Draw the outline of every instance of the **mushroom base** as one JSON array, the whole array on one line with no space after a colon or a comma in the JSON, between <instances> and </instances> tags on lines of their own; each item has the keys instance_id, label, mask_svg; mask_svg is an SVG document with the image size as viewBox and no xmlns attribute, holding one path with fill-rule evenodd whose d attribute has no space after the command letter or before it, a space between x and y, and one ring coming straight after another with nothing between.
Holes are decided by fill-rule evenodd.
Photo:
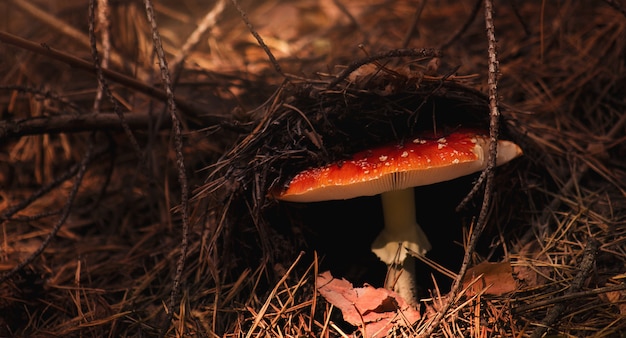
<instances>
[{"instance_id":1,"label":"mushroom base","mask_svg":"<svg viewBox=\"0 0 626 338\"><path fill-rule=\"evenodd\" d=\"M409 256L413 254L426 254L432 247L426 235L420 226L416 223L415 198L413 188L391 191L381 194L381 198L384 216L384 227L372 244L371 249L383 262L389 265L392 264L402 262Z\"/></svg>"},{"instance_id":2,"label":"mushroom base","mask_svg":"<svg viewBox=\"0 0 626 338\"><path fill-rule=\"evenodd\" d=\"M385 281L385 287L397 293L408 303L413 306L417 306L418 302L415 270L416 258L410 255L408 255L401 264L390 264Z\"/></svg>"}]
</instances>

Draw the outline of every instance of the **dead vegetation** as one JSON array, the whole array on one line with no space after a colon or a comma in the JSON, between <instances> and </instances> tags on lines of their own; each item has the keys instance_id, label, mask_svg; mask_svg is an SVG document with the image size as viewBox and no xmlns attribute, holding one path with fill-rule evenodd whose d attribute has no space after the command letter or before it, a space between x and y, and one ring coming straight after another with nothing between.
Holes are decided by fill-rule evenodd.
<instances>
[{"instance_id":1,"label":"dead vegetation","mask_svg":"<svg viewBox=\"0 0 626 338\"><path fill-rule=\"evenodd\" d=\"M438 128L440 133L459 125L489 126L488 41L485 32L483 1L250 1L232 2L160 1L153 4L156 21L148 21L144 1L93 1L93 13L85 1L61 2L10 0L0 4L5 19L0 26L0 219L2 226L0 250L0 336L92 336L310 337L372 336L367 325L351 325L342 320L341 312L317 293L316 277L328 269L359 287L366 283L378 287L385 271L368 250L380 214L371 198L304 205L277 203L266 195L301 168L338 159L371 145L402 138L420 130ZM448 294L480 211L482 188L457 209L478 176L418 190L427 211L419 223L430 227L435 250L422 260L421 320L404 326L400 312L391 336L405 337L428 333L440 337L539 337L547 333L557 336L621 337L626 331L626 100L626 10L617 0L547 2L495 1L495 32L498 43L500 123L501 137L513 139L523 147L525 156L497 170L487 225L471 257L472 266L457 295ZM159 40L168 63L166 75L154 46ZM437 313L443 314L437 326L432 324Z\"/></svg>"}]
</instances>

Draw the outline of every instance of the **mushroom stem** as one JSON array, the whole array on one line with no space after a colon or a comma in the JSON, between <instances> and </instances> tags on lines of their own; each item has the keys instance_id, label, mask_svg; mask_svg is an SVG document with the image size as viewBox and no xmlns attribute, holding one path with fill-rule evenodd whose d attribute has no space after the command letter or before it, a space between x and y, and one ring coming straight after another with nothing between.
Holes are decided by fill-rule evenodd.
<instances>
[{"instance_id":1,"label":"mushroom stem","mask_svg":"<svg viewBox=\"0 0 626 338\"><path fill-rule=\"evenodd\" d=\"M402 263L395 264L391 264L388 266L388 270L385 281L385 288L392 290L397 293L408 303L414 306L417 306L418 302L416 282L416 272L415 268L416 262L416 258L408 254Z\"/></svg>"},{"instance_id":2,"label":"mushroom stem","mask_svg":"<svg viewBox=\"0 0 626 338\"><path fill-rule=\"evenodd\" d=\"M384 287L395 290L407 301L415 304L417 302L415 294L415 277L413 253L424 254L431 249L431 245L423 230L416 222L415 199L413 188L398 190L392 190L381 194L384 219L384 228L372 244L372 251L384 262L390 267L389 273Z\"/></svg>"}]
</instances>

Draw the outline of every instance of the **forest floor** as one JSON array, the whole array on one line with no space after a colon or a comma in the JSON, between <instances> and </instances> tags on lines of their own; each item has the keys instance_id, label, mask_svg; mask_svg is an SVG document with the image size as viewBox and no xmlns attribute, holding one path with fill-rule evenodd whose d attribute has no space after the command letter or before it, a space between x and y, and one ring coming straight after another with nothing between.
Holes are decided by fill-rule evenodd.
<instances>
[{"instance_id":1,"label":"forest floor","mask_svg":"<svg viewBox=\"0 0 626 338\"><path fill-rule=\"evenodd\" d=\"M7 0L0 3L0 167L0 337L185 337L461 337L626 337L626 5L614 0L559 1L241 0L82 1ZM499 123L500 138L512 140L522 148L524 155L496 169L492 180L481 181L478 174L415 189L418 217L434 248L416 261L419 304L405 308L400 297L382 287L387 267L370 252L370 244L382 227L382 211L377 196L306 204L276 201L272 194L300 169L329 163L383 142L396 141L433 128L441 132L467 124L488 129L491 121ZM489 31L495 34L498 49L490 49ZM497 58L497 87L493 81L493 58Z\"/></svg>"}]
</instances>

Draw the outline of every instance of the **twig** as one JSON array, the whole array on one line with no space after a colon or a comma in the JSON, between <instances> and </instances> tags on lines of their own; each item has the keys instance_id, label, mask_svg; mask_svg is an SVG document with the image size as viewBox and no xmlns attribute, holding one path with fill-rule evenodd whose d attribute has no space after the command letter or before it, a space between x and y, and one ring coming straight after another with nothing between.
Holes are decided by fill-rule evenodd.
<instances>
[{"instance_id":1,"label":"twig","mask_svg":"<svg viewBox=\"0 0 626 338\"><path fill-rule=\"evenodd\" d=\"M0 224L6 220L13 219L12 216L27 207L32 203L41 197L45 195L60 185L67 180L74 176L78 172L80 168L80 164L76 164L63 173L61 176L55 178L49 183L41 187L27 198L23 200L17 204L5 210L0 216ZM97 158L103 154L106 150L100 150L91 158Z\"/></svg>"},{"instance_id":2,"label":"twig","mask_svg":"<svg viewBox=\"0 0 626 338\"><path fill-rule=\"evenodd\" d=\"M90 43L88 37L84 35L81 31L69 25L65 22L56 18L30 2L25 0L12 0L12 3L50 27L71 38L86 47L89 47ZM117 53L113 52L111 54L111 61L120 67L129 66L137 71L137 76L141 79L149 79L148 71L144 69L138 68L134 65L127 65L124 57Z\"/></svg>"},{"instance_id":3,"label":"twig","mask_svg":"<svg viewBox=\"0 0 626 338\"><path fill-rule=\"evenodd\" d=\"M278 292L279 288L287 279L291 274L293 270L297 265L304 254L304 252L300 252L300 253L286 272L285 272L280 281L278 281L272 290L267 297L266 301L263 305L259 310L251 326L248 330L245 336L247 338L251 338L255 332L255 330L259 325L271 304L272 301Z\"/></svg>"},{"instance_id":4,"label":"twig","mask_svg":"<svg viewBox=\"0 0 626 338\"><path fill-rule=\"evenodd\" d=\"M438 50L430 48L421 48L419 49L396 49L380 53L363 58L353 62L347 66L347 68L328 84L327 89L328 90L332 89L342 81L347 78L350 74L363 65L383 59L388 58L407 57L411 56L418 57L440 57L442 53Z\"/></svg>"},{"instance_id":5,"label":"twig","mask_svg":"<svg viewBox=\"0 0 626 338\"><path fill-rule=\"evenodd\" d=\"M262 38L254 28L248 18L246 13L240 6L238 0L231 0L231 1L239 13L242 19L247 26L250 32L255 38L264 51L265 52L277 73L278 73L284 77L286 77L282 70L280 65Z\"/></svg>"},{"instance_id":6,"label":"twig","mask_svg":"<svg viewBox=\"0 0 626 338\"><path fill-rule=\"evenodd\" d=\"M174 314L174 310L178 301L182 276L185 265L188 249L188 244L190 228L188 211L189 205L189 200L188 183L184 160L181 124L177 116L177 109L169 73L167 61L165 57L161 39L158 29L154 12L154 8L151 0L144 0L147 18L151 26L154 49L158 59L162 82L167 96L168 109L172 123L172 127L174 143L174 150L176 158L176 165L181 192L180 208L182 223L182 235L180 247L181 251L177 265L169 301L167 305L168 311L167 318L163 324L160 336L164 336L168 330Z\"/></svg>"},{"instance_id":7,"label":"twig","mask_svg":"<svg viewBox=\"0 0 626 338\"><path fill-rule=\"evenodd\" d=\"M472 188L465 196L461 202L456 206L455 210L456 212L460 212L479 191L482 187L485 179L486 177L486 171L482 171L480 175L477 179Z\"/></svg>"},{"instance_id":8,"label":"twig","mask_svg":"<svg viewBox=\"0 0 626 338\"><path fill-rule=\"evenodd\" d=\"M411 23L410 26L409 30L406 32L405 36L401 45L402 48L407 48L414 34L418 35L419 37L419 31L417 28L418 23L424 8L425 8L427 1L428 0L422 0L420 4L416 10Z\"/></svg>"},{"instance_id":9,"label":"twig","mask_svg":"<svg viewBox=\"0 0 626 338\"><path fill-rule=\"evenodd\" d=\"M19 137L27 135L35 135L65 132L63 133L104 130L120 130L122 127L120 120L119 115L112 113L100 113L98 114L68 114L48 116L39 116L16 120L8 120L0 121L0 140ZM124 114L125 124L132 129L143 129L157 119L156 115L144 112L135 112L128 114ZM170 126L170 116L164 116L165 119L160 127L163 128Z\"/></svg>"},{"instance_id":10,"label":"twig","mask_svg":"<svg viewBox=\"0 0 626 338\"><path fill-rule=\"evenodd\" d=\"M544 208L536 225L532 227L520 238L518 247L522 247L529 242L534 234L534 230L538 230L540 234L539 238L543 238L547 230L548 232L550 222L549 221L552 216L554 211L558 209L562 201L560 197L567 194L572 189L577 186L582 177L586 174L590 167L587 163L583 163L578 170L574 172L566 183L561 188L556 196L549 205ZM626 114L624 114L613 126L605 136L608 140L614 138L622 132L622 128L626 125Z\"/></svg>"},{"instance_id":11,"label":"twig","mask_svg":"<svg viewBox=\"0 0 626 338\"><path fill-rule=\"evenodd\" d=\"M43 253L43 252L54 238L68 217L84 176L87 170L88 163L92 160L93 154L95 132L91 134L91 135L86 154L78 166L76 166L76 178L62 211L61 216L48 235L42 242L38 248L23 261L6 274L0 277L0 284L3 283L32 262ZM21 205L29 205L35 198L44 194L33 194L30 198L20 204ZM2 215L2 218L9 217L12 213L8 212ZM16 212L17 208L13 207L10 212ZM72 171L69 171L65 176L69 175ZM65 180L58 180L59 184Z\"/></svg>"},{"instance_id":12,"label":"twig","mask_svg":"<svg viewBox=\"0 0 626 338\"><path fill-rule=\"evenodd\" d=\"M464 25L451 36L447 41L443 43L439 49L443 50L446 49L453 43L462 36L472 23L474 22L481 7L482 0L477 0L467 20Z\"/></svg>"},{"instance_id":13,"label":"twig","mask_svg":"<svg viewBox=\"0 0 626 338\"><path fill-rule=\"evenodd\" d=\"M604 0L606 3L621 13L622 15L626 17L626 10L621 4L614 0Z\"/></svg>"},{"instance_id":14,"label":"twig","mask_svg":"<svg viewBox=\"0 0 626 338\"><path fill-rule=\"evenodd\" d=\"M484 171L486 172L485 187L481 209L474 228L471 234L466 248L461 267L452 286L447 302L437 314L421 337L430 337L434 331L440 324L443 319L456 300L462 288L462 283L468 268L477 243L486 225L490 207L493 190L493 183L496 164L497 148L500 114L498 104L497 88L498 72L498 64L495 31L493 20L494 11L492 0L485 0L485 21L488 44L488 83L490 115L490 140L489 157L487 165Z\"/></svg>"},{"instance_id":15,"label":"twig","mask_svg":"<svg viewBox=\"0 0 626 338\"><path fill-rule=\"evenodd\" d=\"M333 4L346 16L351 23L356 29L358 31L362 34L363 34L363 43L368 45L369 41L369 35L367 31L362 28L362 27L356 19L350 12L343 3L339 0L333 0Z\"/></svg>"},{"instance_id":16,"label":"twig","mask_svg":"<svg viewBox=\"0 0 626 338\"><path fill-rule=\"evenodd\" d=\"M95 68L92 62L84 60L55 49L45 44L41 44L35 43L3 31L0 31L0 41L9 44L43 55L47 56L71 66L88 72L95 75ZM122 85L157 99L163 100L167 100L167 93L164 91L131 77L109 69L102 69L103 74L108 78ZM185 112L192 113L197 116L202 115L210 119L209 123L213 123L228 127L230 126L222 120L215 119L211 117L212 111L199 105L180 99L176 99L176 103L179 108ZM233 125L232 128L237 128Z\"/></svg>"},{"instance_id":17,"label":"twig","mask_svg":"<svg viewBox=\"0 0 626 338\"><path fill-rule=\"evenodd\" d=\"M574 278L570 287L564 294L567 295L578 292L582 287L585 280L588 277L592 270L600 243L600 242L592 238L590 238L582 254L583 255L582 260L580 263L580 270ZM548 310L546 315L539 326L535 329L531 335L531 338L540 338L548 329L551 326L556 322L566 308L565 301L557 304Z\"/></svg>"},{"instance_id":18,"label":"twig","mask_svg":"<svg viewBox=\"0 0 626 338\"><path fill-rule=\"evenodd\" d=\"M97 7L98 11L97 20L102 45L103 55L99 65L99 69L104 69L108 68L111 52L110 29L109 12L108 0L97 0L98 3ZM100 112L100 104L104 94L104 86L106 85L98 80L98 89L94 99L93 112L98 113ZM89 37L92 53L97 55L94 23L90 17L89 24ZM100 70L98 72L98 77L102 77Z\"/></svg>"},{"instance_id":19,"label":"twig","mask_svg":"<svg viewBox=\"0 0 626 338\"><path fill-rule=\"evenodd\" d=\"M198 44L203 34L215 26L218 17L224 10L226 0L219 0L215 5L204 17L193 32L189 36L172 61L170 68L174 70L173 72L177 73L182 65L190 50Z\"/></svg>"},{"instance_id":20,"label":"twig","mask_svg":"<svg viewBox=\"0 0 626 338\"><path fill-rule=\"evenodd\" d=\"M0 90L15 91L22 93L27 93L34 94L37 96L43 97L43 99L50 99L58 102L65 106L72 108L76 112L84 112L83 108L79 106L75 103L67 100L56 93L51 91L40 88L36 88L28 86L18 85L0 85ZM35 99L40 99L39 97L35 97Z\"/></svg>"},{"instance_id":21,"label":"twig","mask_svg":"<svg viewBox=\"0 0 626 338\"><path fill-rule=\"evenodd\" d=\"M119 121L137 156L143 162L144 155L140 146L125 118L117 101L114 97L106 80L104 77L103 71L106 67L102 67L103 63L106 66L106 57L101 64L97 48L95 34L95 0L89 0L89 35L91 51L97 76L99 88L98 93L104 92L111 103L112 103L114 112L118 116ZM99 100L97 98L93 105L97 108Z\"/></svg>"},{"instance_id":22,"label":"twig","mask_svg":"<svg viewBox=\"0 0 626 338\"><path fill-rule=\"evenodd\" d=\"M519 8L516 1L508 1L508 2L511 6L515 17L518 21L522 27L526 36L529 37L532 33L528 25L523 18L520 13Z\"/></svg>"},{"instance_id":23,"label":"twig","mask_svg":"<svg viewBox=\"0 0 626 338\"><path fill-rule=\"evenodd\" d=\"M511 311L517 314L525 312L557 303L562 303L562 302L574 299L578 299L589 296L618 291L622 291L626 290L626 284L615 285L607 286L590 290L575 292L569 292L561 296L553 297L543 301L534 301L530 304L514 307Z\"/></svg>"}]
</instances>

